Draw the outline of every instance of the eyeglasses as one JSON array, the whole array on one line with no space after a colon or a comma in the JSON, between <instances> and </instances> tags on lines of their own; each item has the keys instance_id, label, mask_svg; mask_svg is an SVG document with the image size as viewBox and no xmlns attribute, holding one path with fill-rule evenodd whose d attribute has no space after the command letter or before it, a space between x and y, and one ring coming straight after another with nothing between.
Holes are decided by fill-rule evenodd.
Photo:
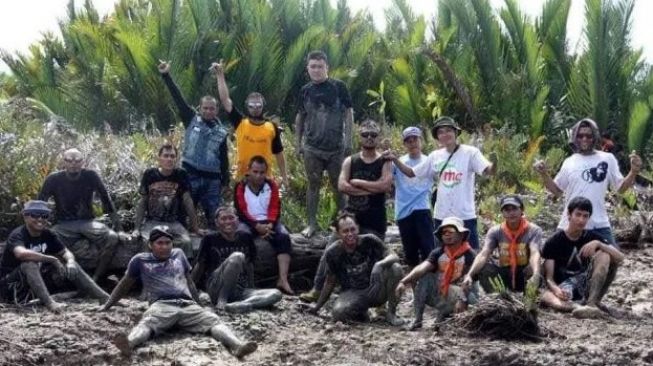
<instances>
[{"instance_id":1,"label":"eyeglasses","mask_svg":"<svg viewBox=\"0 0 653 366\"><path fill-rule=\"evenodd\" d=\"M592 139L594 138L593 134L589 133L580 133L576 135L577 139L579 139L579 140L584 138L587 139Z\"/></svg>"},{"instance_id":2,"label":"eyeglasses","mask_svg":"<svg viewBox=\"0 0 653 366\"><path fill-rule=\"evenodd\" d=\"M363 138L377 138L378 136L378 134L377 133L369 132L364 132L359 135Z\"/></svg>"},{"instance_id":3,"label":"eyeglasses","mask_svg":"<svg viewBox=\"0 0 653 366\"><path fill-rule=\"evenodd\" d=\"M83 162L83 158L73 159L75 158L64 158L64 161L70 163L79 163Z\"/></svg>"},{"instance_id":4,"label":"eyeglasses","mask_svg":"<svg viewBox=\"0 0 653 366\"><path fill-rule=\"evenodd\" d=\"M47 219L49 216L49 214L47 213L28 213L25 215L34 219Z\"/></svg>"},{"instance_id":5,"label":"eyeglasses","mask_svg":"<svg viewBox=\"0 0 653 366\"><path fill-rule=\"evenodd\" d=\"M247 107L250 108L262 108L263 104L263 103L258 102L260 103L247 103Z\"/></svg>"}]
</instances>

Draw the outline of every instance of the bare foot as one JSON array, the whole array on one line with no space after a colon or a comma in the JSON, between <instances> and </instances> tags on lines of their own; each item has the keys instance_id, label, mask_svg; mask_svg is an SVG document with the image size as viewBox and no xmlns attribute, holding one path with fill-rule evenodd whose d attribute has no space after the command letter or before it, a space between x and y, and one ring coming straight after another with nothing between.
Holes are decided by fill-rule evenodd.
<instances>
[{"instance_id":1,"label":"bare foot","mask_svg":"<svg viewBox=\"0 0 653 366\"><path fill-rule=\"evenodd\" d=\"M117 334L112 340L112 342L117 349L121 352L122 356L128 358L131 354L132 349L129 343L128 337L126 333L120 332L122 333Z\"/></svg>"},{"instance_id":2,"label":"bare foot","mask_svg":"<svg viewBox=\"0 0 653 366\"><path fill-rule=\"evenodd\" d=\"M304 229L301 233L304 237L309 238L313 236L316 233L317 229L315 226L310 225Z\"/></svg>"},{"instance_id":3,"label":"bare foot","mask_svg":"<svg viewBox=\"0 0 653 366\"><path fill-rule=\"evenodd\" d=\"M400 326L404 324L406 322L402 318L397 316L396 314L392 312L388 312L386 315L386 321L393 326Z\"/></svg>"},{"instance_id":4,"label":"bare foot","mask_svg":"<svg viewBox=\"0 0 653 366\"><path fill-rule=\"evenodd\" d=\"M52 312L58 314L59 314L64 311L65 305L65 304L54 301L53 300L50 304L46 305L47 309Z\"/></svg>"},{"instance_id":5,"label":"bare foot","mask_svg":"<svg viewBox=\"0 0 653 366\"><path fill-rule=\"evenodd\" d=\"M294 292L287 281L278 281L276 285L277 289L278 289L283 293L287 295L294 296L295 294Z\"/></svg>"},{"instance_id":6,"label":"bare foot","mask_svg":"<svg viewBox=\"0 0 653 366\"><path fill-rule=\"evenodd\" d=\"M246 342L242 344L238 347L233 350L233 355L239 359L257 350L257 345L255 342L249 341L251 342Z\"/></svg>"},{"instance_id":7,"label":"bare foot","mask_svg":"<svg viewBox=\"0 0 653 366\"><path fill-rule=\"evenodd\" d=\"M583 305L585 306L580 306L576 308L572 311L572 315L577 318L585 319L586 318L590 318L594 319L604 317L605 315L598 307L589 305Z\"/></svg>"}]
</instances>

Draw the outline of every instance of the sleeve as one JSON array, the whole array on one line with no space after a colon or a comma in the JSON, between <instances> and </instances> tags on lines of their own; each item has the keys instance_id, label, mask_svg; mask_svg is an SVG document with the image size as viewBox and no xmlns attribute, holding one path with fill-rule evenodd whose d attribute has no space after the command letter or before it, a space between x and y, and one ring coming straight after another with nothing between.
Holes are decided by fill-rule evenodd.
<instances>
[{"instance_id":1,"label":"sleeve","mask_svg":"<svg viewBox=\"0 0 653 366\"><path fill-rule=\"evenodd\" d=\"M534 233L532 238L529 244L529 249L532 251L539 251L541 252L543 248L543 230L539 227L535 226L537 227L534 227Z\"/></svg>"},{"instance_id":2,"label":"sleeve","mask_svg":"<svg viewBox=\"0 0 653 366\"><path fill-rule=\"evenodd\" d=\"M433 266L435 266L437 272L438 264L438 260L441 255L442 255L442 249L440 249L439 248L431 251L426 260L426 261L430 262Z\"/></svg>"},{"instance_id":3,"label":"sleeve","mask_svg":"<svg viewBox=\"0 0 653 366\"><path fill-rule=\"evenodd\" d=\"M178 87L174 82L169 74L163 74L162 77L174 101L177 106L180 116L185 127L187 127L192 119L196 114L192 107L186 102L181 93Z\"/></svg>"},{"instance_id":4,"label":"sleeve","mask_svg":"<svg viewBox=\"0 0 653 366\"><path fill-rule=\"evenodd\" d=\"M555 259L556 245L557 237L558 237L557 233L552 236L544 243L542 251L542 258L547 259L551 259L551 260Z\"/></svg>"},{"instance_id":5,"label":"sleeve","mask_svg":"<svg viewBox=\"0 0 653 366\"><path fill-rule=\"evenodd\" d=\"M561 167L559 172L556 175L554 179L553 179L557 186L562 190L566 190L569 185L569 158L565 159Z\"/></svg>"},{"instance_id":6,"label":"sleeve","mask_svg":"<svg viewBox=\"0 0 653 366\"><path fill-rule=\"evenodd\" d=\"M182 168L181 167L178 171L179 177L178 181L179 187L179 194L181 195L185 193L186 192L190 192L191 188L190 179L186 170Z\"/></svg>"},{"instance_id":7,"label":"sleeve","mask_svg":"<svg viewBox=\"0 0 653 366\"><path fill-rule=\"evenodd\" d=\"M98 174L94 171L89 171L93 173L93 178L95 181L96 190L100 197L103 207L104 212L108 214L108 213L112 213L116 211L115 208L106 188Z\"/></svg>"},{"instance_id":8,"label":"sleeve","mask_svg":"<svg viewBox=\"0 0 653 366\"><path fill-rule=\"evenodd\" d=\"M23 235L22 230L17 230L13 232L12 232L8 238L7 237L6 245L4 251L7 252L13 251L16 247L25 247L25 244ZM0 258L2 258L2 255L0 255Z\"/></svg>"},{"instance_id":9,"label":"sleeve","mask_svg":"<svg viewBox=\"0 0 653 366\"><path fill-rule=\"evenodd\" d=\"M345 83L339 80L338 85L338 93L342 104L347 108L352 108L353 106L351 96L347 87Z\"/></svg>"},{"instance_id":10,"label":"sleeve","mask_svg":"<svg viewBox=\"0 0 653 366\"><path fill-rule=\"evenodd\" d=\"M619 165L617 160L613 154L606 154L608 157L608 174L609 184L613 191L614 190L618 189L621 185L624 179L622 174L619 169Z\"/></svg>"},{"instance_id":11,"label":"sleeve","mask_svg":"<svg viewBox=\"0 0 653 366\"><path fill-rule=\"evenodd\" d=\"M228 116L229 119L234 129L237 129L241 122L244 117L242 113L234 106L233 106L231 111Z\"/></svg>"},{"instance_id":12,"label":"sleeve","mask_svg":"<svg viewBox=\"0 0 653 366\"><path fill-rule=\"evenodd\" d=\"M212 234L203 237L200 242L197 258L196 264L198 264L201 262L205 262L208 256L208 248L210 244L209 241L211 237L212 239Z\"/></svg>"},{"instance_id":13,"label":"sleeve","mask_svg":"<svg viewBox=\"0 0 653 366\"><path fill-rule=\"evenodd\" d=\"M487 167L491 165L490 161L486 158L478 148L472 146L472 156L471 167L474 172L479 175L483 173Z\"/></svg>"},{"instance_id":14,"label":"sleeve","mask_svg":"<svg viewBox=\"0 0 653 366\"><path fill-rule=\"evenodd\" d=\"M281 138L281 129L274 123L273 122L274 127L275 135L272 141L271 146L271 150L273 154L278 154L282 152L284 150Z\"/></svg>"},{"instance_id":15,"label":"sleeve","mask_svg":"<svg viewBox=\"0 0 653 366\"><path fill-rule=\"evenodd\" d=\"M234 196L234 205L240 220L245 223L252 227L255 225L256 221L249 213L247 208L247 204L245 196L245 185L242 181L236 184Z\"/></svg>"},{"instance_id":16,"label":"sleeve","mask_svg":"<svg viewBox=\"0 0 653 366\"><path fill-rule=\"evenodd\" d=\"M267 216L270 223L276 224L280 217L281 205L280 201L279 188L277 184L271 180L266 182L269 184L271 190L270 201L268 207L268 211Z\"/></svg>"},{"instance_id":17,"label":"sleeve","mask_svg":"<svg viewBox=\"0 0 653 366\"><path fill-rule=\"evenodd\" d=\"M417 178L421 179L426 178L430 179L434 179L434 174L435 174L434 170L435 156L435 152L433 152L419 164L412 168L414 173Z\"/></svg>"},{"instance_id":18,"label":"sleeve","mask_svg":"<svg viewBox=\"0 0 653 366\"><path fill-rule=\"evenodd\" d=\"M220 146L220 157L221 181L221 185L224 187L229 185L230 179L230 168L229 164L228 153L227 139L226 137Z\"/></svg>"},{"instance_id":19,"label":"sleeve","mask_svg":"<svg viewBox=\"0 0 653 366\"><path fill-rule=\"evenodd\" d=\"M499 241L499 236L501 229L498 225L491 228L488 231L485 237L483 248L488 247L492 251L496 249L498 245Z\"/></svg>"},{"instance_id":20,"label":"sleeve","mask_svg":"<svg viewBox=\"0 0 653 366\"><path fill-rule=\"evenodd\" d=\"M52 187L53 185L52 180L53 182L53 176L49 175L45 180L37 197L38 200L44 201L48 201L49 198L53 195L53 191Z\"/></svg>"},{"instance_id":21,"label":"sleeve","mask_svg":"<svg viewBox=\"0 0 653 366\"><path fill-rule=\"evenodd\" d=\"M181 261L184 271L185 275L186 274L190 273L191 269L192 268L188 259L182 250L178 248L174 248L173 250L175 250Z\"/></svg>"},{"instance_id":22,"label":"sleeve","mask_svg":"<svg viewBox=\"0 0 653 366\"><path fill-rule=\"evenodd\" d=\"M138 191L140 195L145 196L149 194L149 184L151 171L152 170L148 169L143 173Z\"/></svg>"},{"instance_id":23,"label":"sleeve","mask_svg":"<svg viewBox=\"0 0 653 366\"><path fill-rule=\"evenodd\" d=\"M140 254L138 254L131 258L131 259L127 267L127 269L125 275L135 279L140 279L140 269L141 259L139 255Z\"/></svg>"},{"instance_id":24,"label":"sleeve","mask_svg":"<svg viewBox=\"0 0 653 366\"><path fill-rule=\"evenodd\" d=\"M325 253L325 258L327 273L334 275L338 272L338 264L336 260L335 256L333 253L333 249L335 249L336 248L332 248L332 250L328 250Z\"/></svg>"}]
</instances>

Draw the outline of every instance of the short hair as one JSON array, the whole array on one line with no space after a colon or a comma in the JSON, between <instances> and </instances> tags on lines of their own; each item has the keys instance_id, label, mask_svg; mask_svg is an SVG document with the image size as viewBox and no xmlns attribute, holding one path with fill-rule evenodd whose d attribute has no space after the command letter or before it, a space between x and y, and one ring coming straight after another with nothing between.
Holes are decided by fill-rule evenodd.
<instances>
[{"instance_id":1,"label":"short hair","mask_svg":"<svg viewBox=\"0 0 653 366\"><path fill-rule=\"evenodd\" d=\"M362 122L361 122L359 126L359 130L367 129L370 130L374 130L378 132L380 132L380 128L376 121L375 121L371 119L367 119Z\"/></svg>"},{"instance_id":2,"label":"short hair","mask_svg":"<svg viewBox=\"0 0 653 366\"><path fill-rule=\"evenodd\" d=\"M571 199L567 206L568 215L570 214L575 210L579 210L589 212L590 215L592 215L593 208L590 200L582 196L578 196Z\"/></svg>"},{"instance_id":3,"label":"short hair","mask_svg":"<svg viewBox=\"0 0 653 366\"><path fill-rule=\"evenodd\" d=\"M348 211L341 211L336 218L335 223L335 228L338 233L339 231L341 222L347 219L351 219L358 227L358 223L354 214Z\"/></svg>"},{"instance_id":4,"label":"short hair","mask_svg":"<svg viewBox=\"0 0 653 366\"><path fill-rule=\"evenodd\" d=\"M311 60L324 60L328 65L328 58L325 52L324 52L320 50L315 50L308 53L306 61L307 63Z\"/></svg>"},{"instance_id":5,"label":"short hair","mask_svg":"<svg viewBox=\"0 0 653 366\"><path fill-rule=\"evenodd\" d=\"M229 205L224 205L217 208L215 212L215 216L216 220L223 212L230 212L235 215L236 215L236 211L234 207Z\"/></svg>"},{"instance_id":6,"label":"short hair","mask_svg":"<svg viewBox=\"0 0 653 366\"><path fill-rule=\"evenodd\" d=\"M261 164L265 165L267 171L268 167L269 168L268 164L266 160L263 156L259 155L254 155L250 160L248 164L248 168L251 168L254 163Z\"/></svg>"},{"instance_id":7,"label":"short hair","mask_svg":"<svg viewBox=\"0 0 653 366\"><path fill-rule=\"evenodd\" d=\"M205 102L212 102L216 104L217 105L218 103L216 98L210 95L206 95L202 97L201 96L200 102L200 106Z\"/></svg>"},{"instance_id":8,"label":"short hair","mask_svg":"<svg viewBox=\"0 0 653 366\"><path fill-rule=\"evenodd\" d=\"M252 92L246 97L245 102L246 105L248 101L253 98L260 98L262 101L264 106L266 102L266 101L264 96L261 93L257 92Z\"/></svg>"},{"instance_id":9,"label":"short hair","mask_svg":"<svg viewBox=\"0 0 653 366\"><path fill-rule=\"evenodd\" d=\"M172 150L174 151L176 156L178 156L178 150L171 142L165 141L160 147L158 151L158 156L161 156L164 151L167 150Z\"/></svg>"}]
</instances>

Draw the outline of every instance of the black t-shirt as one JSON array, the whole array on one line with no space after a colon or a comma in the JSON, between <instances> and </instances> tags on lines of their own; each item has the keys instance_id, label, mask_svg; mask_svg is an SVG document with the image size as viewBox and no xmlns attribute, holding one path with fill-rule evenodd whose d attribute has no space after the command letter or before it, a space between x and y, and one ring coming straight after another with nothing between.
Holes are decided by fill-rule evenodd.
<instances>
[{"instance_id":1,"label":"black t-shirt","mask_svg":"<svg viewBox=\"0 0 653 366\"><path fill-rule=\"evenodd\" d=\"M476 256L476 252L472 249L466 252L455 260L454 272L452 278L452 284L462 279L463 276L467 274ZM445 272L449 262L449 258L448 256L442 247L438 247L430 253L426 260L436 267L433 272L440 274Z\"/></svg>"},{"instance_id":2,"label":"black t-shirt","mask_svg":"<svg viewBox=\"0 0 653 366\"><path fill-rule=\"evenodd\" d=\"M144 172L139 190L140 195L147 196L147 205L146 216L148 219L166 222L174 222L179 218L183 208L182 197L184 193L190 191L190 185L188 175L184 169L175 168L170 176L166 176L161 173L158 168L150 168Z\"/></svg>"},{"instance_id":3,"label":"black t-shirt","mask_svg":"<svg viewBox=\"0 0 653 366\"><path fill-rule=\"evenodd\" d=\"M39 237L31 237L24 224L12 231L7 240L6 246L0 262L0 278L11 272L22 263L14 255L14 249L19 246L46 255L57 255L64 251L65 247L49 229L45 229Z\"/></svg>"},{"instance_id":4,"label":"black t-shirt","mask_svg":"<svg viewBox=\"0 0 653 366\"><path fill-rule=\"evenodd\" d=\"M328 78L326 81L318 84L310 82L304 85L300 91L298 103L299 111L301 113L306 113L304 102L307 100L316 105L320 105L331 106L335 104L338 98L345 108L352 108L352 102L351 97L345 83L337 79Z\"/></svg>"},{"instance_id":5,"label":"black t-shirt","mask_svg":"<svg viewBox=\"0 0 653 366\"><path fill-rule=\"evenodd\" d=\"M353 253L347 253L340 239L336 245L330 247L325 254L328 272L334 275L341 286L342 290L353 289L366 289L369 285L371 272L374 264L384 258L388 255L388 250L384 243L377 237L371 234L364 234L359 236L359 241Z\"/></svg>"},{"instance_id":6,"label":"black t-shirt","mask_svg":"<svg viewBox=\"0 0 653 366\"><path fill-rule=\"evenodd\" d=\"M283 146L281 138L281 130L276 124L271 121L266 120L262 123L272 123L274 127L275 132L275 136L271 144L271 150L273 154L277 154L283 152ZM234 105L230 114L229 112L229 119L233 125L234 129L237 129L241 122L245 117ZM252 120L250 117L250 121Z\"/></svg>"},{"instance_id":7,"label":"black t-shirt","mask_svg":"<svg viewBox=\"0 0 653 366\"><path fill-rule=\"evenodd\" d=\"M387 220L385 206L386 197L385 193L377 193L368 195L354 196L348 196L346 209L355 214L358 223L362 229L371 230L384 237L387 227ZM382 175L384 165L386 162L383 158L379 158L371 163L366 163L361 157L361 153L351 154L350 178L368 181L376 181L380 179Z\"/></svg>"},{"instance_id":8,"label":"black t-shirt","mask_svg":"<svg viewBox=\"0 0 653 366\"><path fill-rule=\"evenodd\" d=\"M69 179L65 171L61 171L48 175L38 196L39 200L47 201L50 197L54 197L55 205L55 216L58 221L83 220L94 219L93 208L93 193L97 192L102 202L105 213L114 213L115 209L106 189L99 176L95 171L82 169L77 179Z\"/></svg>"},{"instance_id":9,"label":"black t-shirt","mask_svg":"<svg viewBox=\"0 0 653 366\"><path fill-rule=\"evenodd\" d=\"M219 233L212 233L207 235L201 240L198 258L198 264L202 261L205 265L205 270L200 279L200 286L202 290L206 290L206 281L211 273L217 269L233 252L242 252L246 257L248 262L254 263L256 256L256 247L251 235L237 235L235 241L230 241L225 238ZM238 283L243 287L247 287L248 281L247 273L243 273L238 279Z\"/></svg>"},{"instance_id":10,"label":"black t-shirt","mask_svg":"<svg viewBox=\"0 0 653 366\"><path fill-rule=\"evenodd\" d=\"M542 257L545 259L554 260L555 264L554 269L554 281L559 284L570 277L587 270L590 258L580 258L580 249L586 244L595 240L605 243L604 239L596 233L585 230L577 240L572 240L565 234L564 230L559 230L550 237L545 243L542 252Z\"/></svg>"}]
</instances>

